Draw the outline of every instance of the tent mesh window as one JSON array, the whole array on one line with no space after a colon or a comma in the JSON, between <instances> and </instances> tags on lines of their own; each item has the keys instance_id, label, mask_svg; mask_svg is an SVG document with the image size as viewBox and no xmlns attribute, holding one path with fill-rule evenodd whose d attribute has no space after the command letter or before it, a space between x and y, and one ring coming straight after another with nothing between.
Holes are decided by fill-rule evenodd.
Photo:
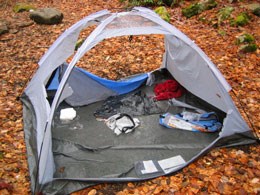
<instances>
[{"instance_id":1,"label":"tent mesh window","mask_svg":"<svg viewBox=\"0 0 260 195\"><path fill-rule=\"evenodd\" d=\"M118 17L112 22L108 25L107 26L105 29L113 29L128 28L145 27L151 26L150 27L160 26L159 25L141 16L128 14L129 15L121 15Z\"/></svg>"}]
</instances>

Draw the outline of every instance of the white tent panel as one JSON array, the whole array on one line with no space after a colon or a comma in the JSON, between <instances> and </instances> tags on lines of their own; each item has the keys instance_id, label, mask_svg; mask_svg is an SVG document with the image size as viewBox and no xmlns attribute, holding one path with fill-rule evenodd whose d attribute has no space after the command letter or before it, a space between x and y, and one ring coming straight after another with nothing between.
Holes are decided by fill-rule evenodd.
<instances>
[{"instance_id":1,"label":"white tent panel","mask_svg":"<svg viewBox=\"0 0 260 195\"><path fill-rule=\"evenodd\" d=\"M41 156L39 166L39 183L46 183L51 180L53 176L54 168L53 155L51 149L51 133L50 129L46 128L46 123L47 123L50 111L50 106L47 100L47 96L45 86L50 76L55 69L65 61L68 57L74 53L74 48L80 32L83 28L87 26L89 22L97 18L107 15L110 12L106 11L101 11L85 18L80 21L64 32L55 42L50 48L47 53L43 56L39 63L40 67L27 87L25 92L31 101L34 107L37 121L37 145L38 155ZM48 169L46 166L48 163Z\"/></svg>"},{"instance_id":2,"label":"white tent panel","mask_svg":"<svg viewBox=\"0 0 260 195\"><path fill-rule=\"evenodd\" d=\"M220 132L220 136L222 137L226 137L232 135L236 133L241 133L245 132L250 131L250 129L246 122L243 119L240 114L235 107L232 109L228 110L227 115L224 121L222 131Z\"/></svg>"},{"instance_id":3,"label":"white tent panel","mask_svg":"<svg viewBox=\"0 0 260 195\"><path fill-rule=\"evenodd\" d=\"M49 111L50 111L50 106L46 98L47 97L46 93L45 86L39 82L35 82L30 86L34 86L31 88L26 89L26 93L30 99L32 104L33 105L37 123L36 124L37 131L36 135L37 143L37 148L38 158L40 159L39 164L39 168L38 172L39 176L39 181L42 183L46 183L52 180L52 176L55 169L54 166L53 159L53 155L51 149L52 145L50 131L45 132L45 129Z\"/></svg>"},{"instance_id":4,"label":"white tent panel","mask_svg":"<svg viewBox=\"0 0 260 195\"><path fill-rule=\"evenodd\" d=\"M140 15L158 24L173 35L177 37L191 47L191 48L188 49L193 49L197 51L214 73L215 75L219 80L228 92L229 91L232 89L220 72L215 66L209 59L203 51L190 39L188 37L175 27L161 19L159 16L150 10L143 8L137 7L139 8L135 8L135 9L140 11Z\"/></svg>"},{"instance_id":5,"label":"white tent panel","mask_svg":"<svg viewBox=\"0 0 260 195\"><path fill-rule=\"evenodd\" d=\"M211 70L209 66L196 50L193 49L188 45L178 38L173 36L167 36L166 41L167 60L166 67L177 80L187 89L194 94L215 106L225 112L227 111L227 106L223 98L223 91L224 93L223 87L219 81L215 76Z\"/></svg>"}]
</instances>

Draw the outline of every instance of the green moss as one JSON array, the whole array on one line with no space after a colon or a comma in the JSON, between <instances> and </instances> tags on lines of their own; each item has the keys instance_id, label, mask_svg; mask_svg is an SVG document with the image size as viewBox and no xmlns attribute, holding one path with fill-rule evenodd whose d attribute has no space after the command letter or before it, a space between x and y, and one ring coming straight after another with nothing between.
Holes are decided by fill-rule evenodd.
<instances>
[{"instance_id":1,"label":"green moss","mask_svg":"<svg viewBox=\"0 0 260 195\"><path fill-rule=\"evenodd\" d=\"M214 1L216 0L205 0L199 3L192 4L186 8L182 9L182 14L188 18L189 18L202 12L206 10L212 9L213 8L217 6L217 2Z\"/></svg>"},{"instance_id":2,"label":"green moss","mask_svg":"<svg viewBox=\"0 0 260 195\"><path fill-rule=\"evenodd\" d=\"M215 8L217 6L217 2L214 0L205 0L200 3L202 7L203 12L205 10L209 10Z\"/></svg>"},{"instance_id":3,"label":"green moss","mask_svg":"<svg viewBox=\"0 0 260 195\"><path fill-rule=\"evenodd\" d=\"M255 43L255 38L250 34L246 33L244 34L243 34L237 37L236 42L238 44L242 44L239 49L239 51L245 52L246 53L251 52L255 52L257 49L257 45Z\"/></svg>"},{"instance_id":4,"label":"green moss","mask_svg":"<svg viewBox=\"0 0 260 195\"><path fill-rule=\"evenodd\" d=\"M33 5L24 3L18 3L13 7L13 11L16 13L27 11L32 10L36 9L35 8Z\"/></svg>"},{"instance_id":5,"label":"green moss","mask_svg":"<svg viewBox=\"0 0 260 195\"><path fill-rule=\"evenodd\" d=\"M236 24L235 25L235 21L232 17L230 20L230 24L231 26L235 26Z\"/></svg>"},{"instance_id":6,"label":"green moss","mask_svg":"<svg viewBox=\"0 0 260 195\"><path fill-rule=\"evenodd\" d=\"M224 7L226 8L222 8L218 13L218 23L221 23L225 20L229 19L231 15L234 10L234 8L232 7Z\"/></svg>"},{"instance_id":7,"label":"green moss","mask_svg":"<svg viewBox=\"0 0 260 195\"><path fill-rule=\"evenodd\" d=\"M156 7L155 11L161 18L168 22L170 22L170 15L167 10L164 6L162 6L157 8Z\"/></svg>"},{"instance_id":8,"label":"green moss","mask_svg":"<svg viewBox=\"0 0 260 195\"><path fill-rule=\"evenodd\" d=\"M236 42L237 44L248 43L254 43L255 41L255 37L254 39L253 35L246 33L244 34L243 34L237 37Z\"/></svg>"},{"instance_id":9,"label":"green moss","mask_svg":"<svg viewBox=\"0 0 260 195\"><path fill-rule=\"evenodd\" d=\"M249 23L250 19L248 15L246 13L242 13L240 14L235 18L234 23L236 26L244 26Z\"/></svg>"},{"instance_id":10,"label":"green moss","mask_svg":"<svg viewBox=\"0 0 260 195\"><path fill-rule=\"evenodd\" d=\"M203 10L201 4L197 3L193 4L192 4L186 8L182 9L182 13L185 17L189 18L202 12Z\"/></svg>"},{"instance_id":11,"label":"green moss","mask_svg":"<svg viewBox=\"0 0 260 195\"><path fill-rule=\"evenodd\" d=\"M173 3L175 3L175 1L173 0L162 0L162 1L165 5L170 7L171 5L172 7Z\"/></svg>"},{"instance_id":12,"label":"green moss","mask_svg":"<svg viewBox=\"0 0 260 195\"><path fill-rule=\"evenodd\" d=\"M247 53L251 52L255 52L257 49L257 45L255 44L245 44L247 45L243 45L240 47L240 51Z\"/></svg>"},{"instance_id":13,"label":"green moss","mask_svg":"<svg viewBox=\"0 0 260 195\"><path fill-rule=\"evenodd\" d=\"M253 14L259 17L260 17L260 7L258 7L252 11Z\"/></svg>"},{"instance_id":14,"label":"green moss","mask_svg":"<svg viewBox=\"0 0 260 195\"><path fill-rule=\"evenodd\" d=\"M158 6L163 5L163 1L161 0L120 0L118 1L123 2L127 1L128 6Z\"/></svg>"}]
</instances>

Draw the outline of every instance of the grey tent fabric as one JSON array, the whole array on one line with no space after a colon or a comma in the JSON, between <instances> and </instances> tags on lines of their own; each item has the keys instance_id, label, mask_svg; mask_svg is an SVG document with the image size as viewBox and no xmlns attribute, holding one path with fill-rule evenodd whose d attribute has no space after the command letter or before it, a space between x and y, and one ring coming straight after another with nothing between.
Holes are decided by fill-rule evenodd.
<instances>
[{"instance_id":1,"label":"grey tent fabric","mask_svg":"<svg viewBox=\"0 0 260 195\"><path fill-rule=\"evenodd\" d=\"M66 102L72 106L81 106L89 104L93 102L94 102L106 99L107 97L116 95L116 94L113 90L108 89L92 79L87 77L81 72L77 69L74 69L70 77L68 82L73 90L73 94L66 98ZM65 69L64 72L67 68L63 68ZM88 91L86 90L84 89L88 89ZM88 92L91 91L91 93Z\"/></svg>"},{"instance_id":2,"label":"grey tent fabric","mask_svg":"<svg viewBox=\"0 0 260 195\"><path fill-rule=\"evenodd\" d=\"M213 70L208 67L207 62L203 58L198 52L199 51L189 49L190 45L185 44L183 41L173 36L166 36L167 58L167 67L174 77L184 86L191 92L196 95L198 95L207 102L211 103L216 106L223 111L227 111L226 108L227 108L222 98L225 96L226 91L219 85L222 85L214 80L216 79ZM187 79L183 74L188 75L189 79ZM194 85L190 85L191 82ZM204 90L206 89L212 89L210 90ZM192 58L194 60L189 60Z\"/></svg>"},{"instance_id":3,"label":"grey tent fabric","mask_svg":"<svg viewBox=\"0 0 260 195\"><path fill-rule=\"evenodd\" d=\"M128 12L112 13L106 10L89 15L72 26L58 38L39 62L39 68L25 90L22 99L24 106L24 126L30 171L32 188L33 192L43 191L53 193L60 191L66 193L77 190L82 187L105 181L135 181L152 178L157 176L171 173L182 168L200 156L226 138L239 134L243 135L252 132L238 111L229 94L231 88L219 71L202 50L184 34L176 28L163 20L151 10L141 7L137 7ZM75 71L74 67L84 54L100 42L107 38L128 35L144 35L147 34L160 34L165 35L165 52L162 61L162 69L166 69L171 75L175 79L188 91L206 104L225 114L221 131L211 136L206 136L204 145L192 148L195 144L190 140L191 145L177 145L168 140L164 143L160 136L168 137L168 134L149 134L148 127L144 127L145 136L152 138L151 146L145 146L140 142L139 148L133 148L127 155L123 152L125 148L120 144L116 145L116 137L105 136L108 132L103 133L104 127L93 118L91 109L107 97L115 95L111 90L85 77L79 85L77 78L84 78L79 72ZM94 133L93 140L99 142L98 147L104 147L98 158L103 158L110 153L118 152L118 156L125 160L126 167L120 167L112 174L108 173L86 176L79 177L67 175L64 177L57 173L58 167L54 167L61 162L74 163L73 156L55 153L55 149L64 147L64 149L75 148L75 152L83 156L83 150L89 152L89 157L99 155L88 150L99 151L100 148L93 148L90 143L80 143L84 137L75 137L75 132L71 132L70 127L83 131L82 127L89 132ZM78 112L86 112L81 116L89 116L85 119L89 124L76 118L77 123L72 126L55 127L58 110L66 105L63 100L72 105L80 105ZM185 162L170 168L168 172L162 171L155 174L140 175L136 174L135 169L140 171L150 164L159 162L165 165L165 161L171 157L176 157L179 153L183 154ZM46 85L54 71L70 57L74 56L63 75L51 104L47 99ZM93 24L98 25L74 55L74 49L81 30ZM148 149L155 148L150 157L155 159L141 158L143 154L140 150ZM151 114L150 119L141 116L145 124L156 121ZM136 158L134 164L126 160L132 156L138 157L138 152L140 159ZM178 135L185 141L186 136L183 132ZM169 150L165 153L160 153L158 149ZM110 148L106 154L102 155L106 147ZM130 145L133 138L128 139L124 138ZM81 93L83 86L89 90ZM81 165L82 171L87 167ZM156 145L156 139L161 143ZM98 168L92 165L94 170ZM72 88L77 89L74 93ZM150 128L155 127L154 123ZM152 76L147 79L152 80ZM67 140L70 136L72 140ZM134 133L138 133L137 129ZM156 135L160 137L152 137ZM237 143L241 143L240 139Z\"/></svg>"}]
</instances>

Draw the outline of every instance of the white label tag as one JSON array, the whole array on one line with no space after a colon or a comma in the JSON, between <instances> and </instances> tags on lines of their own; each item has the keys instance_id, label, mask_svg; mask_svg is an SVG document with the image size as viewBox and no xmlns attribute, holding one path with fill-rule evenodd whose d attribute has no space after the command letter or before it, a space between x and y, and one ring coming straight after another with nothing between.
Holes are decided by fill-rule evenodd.
<instances>
[{"instance_id":1,"label":"white label tag","mask_svg":"<svg viewBox=\"0 0 260 195\"><path fill-rule=\"evenodd\" d=\"M142 174L147 174L157 172L158 170L154 164L152 160L148 160L150 161L143 161L144 169L145 170L141 170Z\"/></svg>"},{"instance_id":2,"label":"white label tag","mask_svg":"<svg viewBox=\"0 0 260 195\"><path fill-rule=\"evenodd\" d=\"M189 123L183 120L177 118L173 116L171 116L169 120L168 125L174 128L177 128L187 130L192 131L192 124Z\"/></svg>"},{"instance_id":3,"label":"white label tag","mask_svg":"<svg viewBox=\"0 0 260 195\"><path fill-rule=\"evenodd\" d=\"M182 158L183 157L179 155L177 156L176 156L166 159L158 161L159 164L164 171L165 173L169 173L170 172L174 169L175 169L179 166L187 162Z\"/></svg>"}]
</instances>

